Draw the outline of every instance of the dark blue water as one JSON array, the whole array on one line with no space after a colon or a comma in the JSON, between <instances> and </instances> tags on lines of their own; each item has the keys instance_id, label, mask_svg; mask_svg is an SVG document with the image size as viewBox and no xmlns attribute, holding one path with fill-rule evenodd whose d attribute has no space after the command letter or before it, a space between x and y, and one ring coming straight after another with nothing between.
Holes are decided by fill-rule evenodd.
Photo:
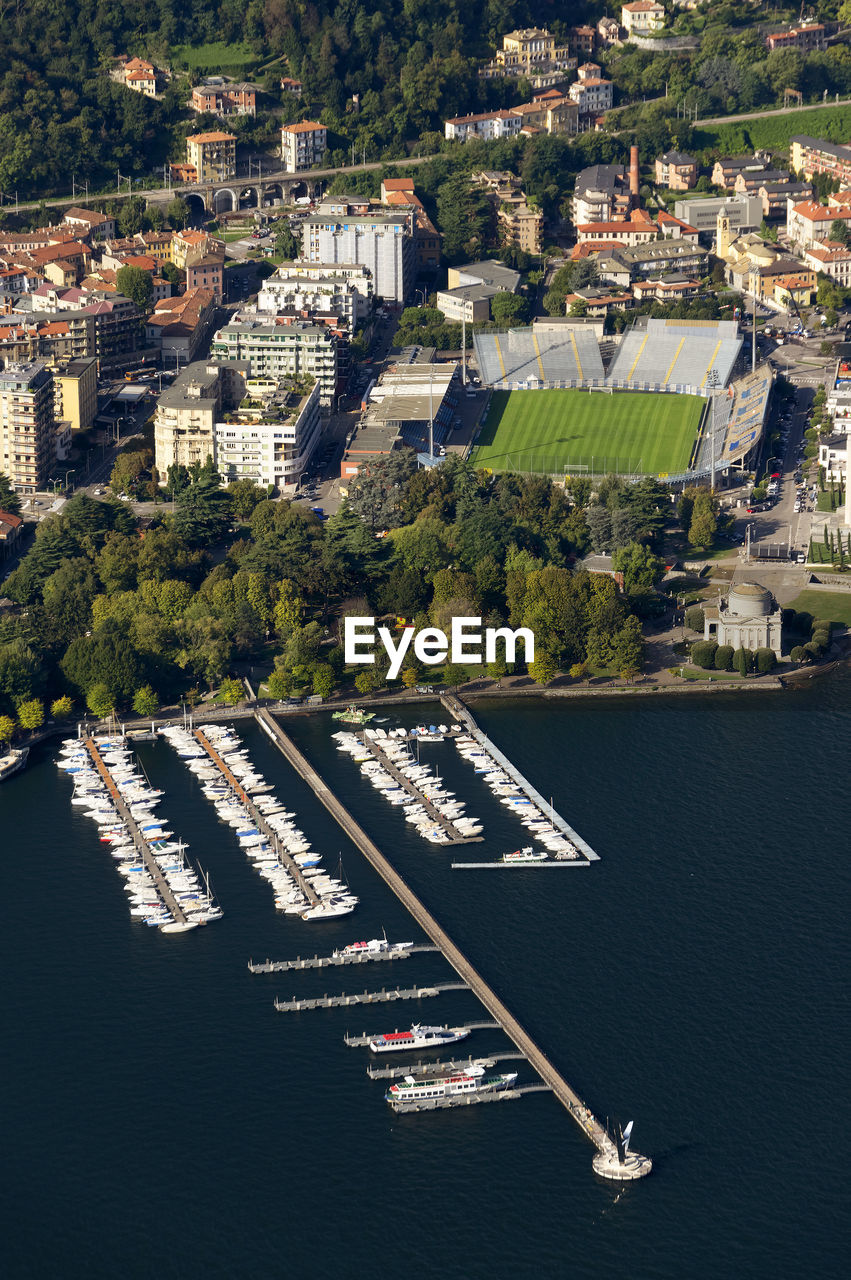
<instances>
[{"instance_id":1,"label":"dark blue water","mask_svg":"<svg viewBox=\"0 0 851 1280\"><path fill-rule=\"evenodd\" d=\"M287 726L314 762L599 1116L635 1120L635 1146L655 1158L653 1177L623 1190L597 1180L591 1170L592 1147L547 1095L456 1112L395 1117L365 1073L366 1051L345 1048L343 1033L482 1015L469 992L397 1007L276 1014L273 997L450 979L440 956L341 970L252 977L247 959L319 953L377 932L420 940L404 910L255 726L239 726L256 759L333 866L339 855L362 904L353 918L312 925L274 913L270 888L254 873L188 773L165 743L139 748L150 777L169 792L161 810L210 873L226 918L191 935L167 937L130 921L120 880L91 823L70 808L70 787L45 753L0 790L3 902L4 1274L16 1277L357 1277L390 1271L449 1280L610 1275L655 1278L839 1276L847 1216L843 1170L847 1132L849 803L843 765L851 724L851 675L844 671L798 693L542 706L520 701L476 707L478 720L603 857L590 869L452 872L450 852L420 840L330 744L331 721L322 716ZM422 748L486 823L487 843L464 850L463 859L517 847L525 833L447 743ZM468 1042L478 1052L506 1045L499 1031L479 1031Z\"/></svg>"}]
</instances>

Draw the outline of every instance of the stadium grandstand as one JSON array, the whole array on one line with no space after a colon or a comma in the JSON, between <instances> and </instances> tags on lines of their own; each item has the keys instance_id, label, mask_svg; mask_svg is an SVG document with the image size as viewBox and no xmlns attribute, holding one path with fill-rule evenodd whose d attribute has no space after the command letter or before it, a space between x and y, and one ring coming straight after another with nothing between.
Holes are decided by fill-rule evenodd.
<instances>
[{"instance_id":1,"label":"stadium grandstand","mask_svg":"<svg viewBox=\"0 0 851 1280\"><path fill-rule=\"evenodd\" d=\"M681 321L649 318L645 327L635 326L626 334L609 369L605 384L618 389L683 392L693 394L704 394L710 375L714 370L718 387L725 387L731 375L741 347L737 323L733 321Z\"/></svg>"},{"instance_id":2,"label":"stadium grandstand","mask_svg":"<svg viewBox=\"0 0 851 1280\"><path fill-rule=\"evenodd\" d=\"M598 340L594 329L565 325L561 327L547 323L501 333L474 334L475 352L482 380L485 384L505 390L518 390L538 388L565 388L604 383L604 373Z\"/></svg>"},{"instance_id":3,"label":"stadium grandstand","mask_svg":"<svg viewBox=\"0 0 851 1280\"><path fill-rule=\"evenodd\" d=\"M707 428L697 443L693 460L694 473L708 473L714 463L716 470L733 466L743 468L747 457L760 439L767 412L773 377L770 367L765 365L730 384L723 394L716 395L714 440L715 446L713 459L712 434Z\"/></svg>"}]
</instances>

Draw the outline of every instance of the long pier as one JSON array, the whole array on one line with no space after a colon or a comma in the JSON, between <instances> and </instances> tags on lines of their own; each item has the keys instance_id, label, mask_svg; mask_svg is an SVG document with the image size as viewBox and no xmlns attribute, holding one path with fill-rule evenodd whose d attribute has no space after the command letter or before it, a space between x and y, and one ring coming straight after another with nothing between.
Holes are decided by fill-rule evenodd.
<instances>
[{"instance_id":1,"label":"long pier","mask_svg":"<svg viewBox=\"0 0 851 1280\"><path fill-rule=\"evenodd\" d=\"M293 999L286 1001L275 999L274 1004L278 1012L295 1012L312 1009L344 1007L361 1004L373 1004L435 997L446 991L465 990L468 986L463 982L451 982L404 989L383 989L377 992L365 991L361 993L330 995L315 998Z\"/></svg>"},{"instance_id":2,"label":"long pier","mask_svg":"<svg viewBox=\"0 0 851 1280\"><path fill-rule=\"evenodd\" d=\"M441 693L440 700L445 708L487 752L513 781L538 807L554 828L561 832L585 857L590 862L599 860L599 856L591 847L553 808L484 732L480 730L469 710L456 698Z\"/></svg>"},{"instance_id":3,"label":"long pier","mask_svg":"<svg viewBox=\"0 0 851 1280\"><path fill-rule=\"evenodd\" d=\"M257 721L367 859L392 890L488 1012L498 1023L598 1150L593 1167L602 1176L617 1180L630 1180L647 1175L652 1169L651 1159L632 1153L622 1161L615 1143L605 1128L457 946L370 838L363 830L265 708L255 712Z\"/></svg>"},{"instance_id":4,"label":"long pier","mask_svg":"<svg viewBox=\"0 0 851 1280\"><path fill-rule=\"evenodd\" d=\"M444 831L450 844L481 842L483 837L479 835L466 835L448 818L441 814L412 781L405 776L390 760L375 740L364 734L362 738L363 744L402 788L424 808L432 821Z\"/></svg>"},{"instance_id":5,"label":"long pier","mask_svg":"<svg viewBox=\"0 0 851 1280\"><path fill-rule=\"evenodd\" d=\"M135 847L148 872L152 876L158 892L176 923L188 924L186 916L157 863L147 842L112 777L92 737L86 735L84 743L97 770L106 785L111 798L122 820L126 825Z\"/></svg>"},{"instance_id":6,"label":"long pier","mask_svg":"<svg viewBox=\"0 0 851 1280\"><path fill-rule=\"evenodd\" d=\"M586 859L565 858L558 860L548 859L547 861L541 860L530 862L505 863L498 860L479 863L463 863L453 862L449 865L451 869L486 869L495 868L506 869L550 867L556 866L561 867L574 866L587 867L591 863Z\"/></svg>"},{"instance_id":7,"label":"long pier","mask_svg":"<svg viewBox=\"0 0 851 1280\"><path fill-rule=\"evenodd\" d=\"M268 974L296 970L315 969L334 966L345 966L376 961L404 959L415 954L439 952L439 948L423 944L395 948L391 945L387 950L369 952L367 951L349 953L339 952L324 957L316 956L308 958L298 957L294 960L255 962L251 959L248 964L249 971L255 974Z\"/></svg>"},{"instance_id":8,"label":"long pier","mask_svg":"<svg viewBox=\"0 0 851 1280\"><path fill-rule=\"evenodd\" d=\"M202 730L198 728L193 730L194 737L204 749L229 784L236 795L247 811L258 830L262 832L275 850L276 855L296 882L312 907L319 905L320 900L309 880L305 878L298 864L281 845L279 835L268 823L252 801L248 793L229 768Z\"/></svg>"}]
</instances>

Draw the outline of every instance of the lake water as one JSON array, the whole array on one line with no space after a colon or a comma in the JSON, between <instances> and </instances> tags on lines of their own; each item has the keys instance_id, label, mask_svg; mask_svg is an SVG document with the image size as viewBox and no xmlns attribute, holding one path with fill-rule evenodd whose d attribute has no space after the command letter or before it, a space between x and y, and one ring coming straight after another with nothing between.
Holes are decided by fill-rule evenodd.
<instances>
[{"instance_id":1,"label":"lake water","mask_svg":"<svg viewBox=\"0 0 851 1280\"><path fill-rule=\"evenodd\" d=\"M395 1116L366 1072L367 1051L344 1046L344 1032L480 1018L482 1009L467 991L395 1006L278 1014L273 997L449 980L454 976L438 954L364 967L253 977L247 959L322 954L358 938L422 939L405 911L252 721L236 724L254 758L332 868L339 856L362 905L351 918L311 924L275 913L269 886L256 875L182 763L165 743L139 745L150 779L168 792L159 810L209 873L226 917L208 928L170 938L130 921L120 879L92 824L69 805L71 786L41 748L25 773L0 787L3 900L4 1274L16 1277L354 1277L390 1273L460 1280L512 1277L838 1277L848 1236L843 1146L847 1134L849 802L845 765L851 725L851 673L846 669L794 693L537 703L520 699L475 705L475 718L602 857L588 869L452 872L450 851L421 841L330 741L331 718L292 719L286 728L599 1117L635 1121L634 1145L655 1159L652 1177L623 1189L592 1174L593 1148L550 1096L413 1116ZM519 847L526 833L447 742L421 748L485 824L486 842L463 849L463 860ZM466 1045L477 1054L507 1046L500 1031L475 1031Z\"/></svg>"}]
</instances>

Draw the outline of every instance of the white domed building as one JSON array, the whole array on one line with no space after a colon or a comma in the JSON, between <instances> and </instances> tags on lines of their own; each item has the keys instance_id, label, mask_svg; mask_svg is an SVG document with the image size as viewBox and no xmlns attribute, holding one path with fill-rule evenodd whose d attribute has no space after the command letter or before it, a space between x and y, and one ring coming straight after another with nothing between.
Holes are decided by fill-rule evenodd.
<instances>
[{"instance_id":1,"label":"white domed building","mask_svg":"<svg viewBox=\"0 0 851 1280\"><path fill-rule=\"evenodd\" d=\"M726 599L719 599L717 606L706 606L704 610L705 624L704 639L716 641L720 645L750 649L771 648L777 659L781 660L781 610L776 604L770 591L755 582L740 582L731 586Z\"/></svg>"}]
</instances>

